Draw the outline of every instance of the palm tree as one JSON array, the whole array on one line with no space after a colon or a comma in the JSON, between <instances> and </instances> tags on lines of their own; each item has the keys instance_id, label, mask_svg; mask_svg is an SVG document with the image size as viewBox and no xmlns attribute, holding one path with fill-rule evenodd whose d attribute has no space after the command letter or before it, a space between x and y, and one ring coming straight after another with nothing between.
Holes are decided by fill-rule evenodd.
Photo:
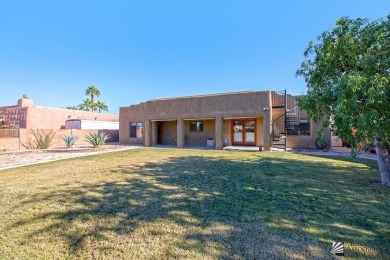
<instances>
[{"instance_id":1,"label":"palm tree","mask_svg":"<svg viewBox=\"0 0 390 260\"><path fill-rule=\"evenodd\" d=\"M89 98L86 99L82 101L84 102L82 103L78 106L80 110L90 111L90 110L94 111L96 109L95 106Z\"/></svg>"},{"instance_id":2,"label":"palm tree","mask_svg":"<svg viewBox=\"0 0 390 260\"><path fill-rule=\"evenodd\" d=\"M99 113L101 113L101 111L108 111L108 107L104 102L98 101L96 104L96 106L98 110Z\"/></svg>"},{"instance_id":3,"label":"palm tree","mask_svg":"<svg viewBox=\"0 0 390 260\"><path fill-rule=\"evenodd\" d=\"M85 95L90 95L90 99L93 104L95 104L94 99L95 95L96 97L100 96L100 90L95 87L91 85L92 86L89 86L86 90Z\"/></svg>"}]
</instances>

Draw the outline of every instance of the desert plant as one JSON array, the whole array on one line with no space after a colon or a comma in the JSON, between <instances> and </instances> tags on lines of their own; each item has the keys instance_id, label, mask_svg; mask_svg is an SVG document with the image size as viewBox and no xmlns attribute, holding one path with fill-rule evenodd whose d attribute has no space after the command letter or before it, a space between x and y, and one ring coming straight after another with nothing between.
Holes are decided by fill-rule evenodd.
<instances>
[{"instance_id":1,"label":"desert plant","mask_svg":"<svg viewBox=\"0 0 390 260\"><path fill-rule=\"evenodd\" d=\"M79 136L75 135L74 136L71 132L71 134L67 134L62 137L66 147L69 148L73 147L73 146L79 138Z\"/></svg>"},{"instance_id":2,"label":"desert plant","mask_svg":"<svg viewBox=\"0 0 390 260\"><path fill-rule=\"evenodd\" d=\"M49 148L52 142L52 140L55 134L55 133L52 129L50 132L46 133L41 129L39 130L38 128L36 132L35 131L31 129L31 133L32 133L34 139L32 143L31 142L31 141L25 143L21 142L20 143L24 148L29 149L45 149Z\"/></svg>"},{"instance_id":3,"label":"desert plant","mask_svg":"<svg viewBox=\"0 0 390 260\"><path fill-rule=\"evenodd\" d=\"M87 142L91 144L94 148L97 148L103 145L107 140L110 136L106 133L105 132L101 132L99 133L89 133L89 134L85 136Z\"/></svg>"}]
</instances>

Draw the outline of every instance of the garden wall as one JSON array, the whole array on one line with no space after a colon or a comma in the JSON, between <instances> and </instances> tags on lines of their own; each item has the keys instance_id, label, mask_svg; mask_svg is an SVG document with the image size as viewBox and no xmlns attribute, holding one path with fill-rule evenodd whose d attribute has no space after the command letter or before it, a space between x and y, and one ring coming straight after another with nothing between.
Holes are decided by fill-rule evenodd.
<instances>
[{"instance_id":1,"label":"garden wall","mask_svg":"<svg viewBox=\"0 0 390 260\"><path fill-rule=\"evenodd\" d=\"M19 138L0 138L0 152L4 150L19 150Z\"/></svg>"},{"instance_id":2,"label":"garden wall","mask_svg":"<svg viewBox=\"0 0 390 260\"><path fill-rule=\"evenodd\" d=\"M79 119L92 120L107 121L118 122L119 116L110 114L90 112L88 111L74 110L68 109L54 108L34 106L27 107L27 118L26 129L46 128L47 129L65 129L65 121L69 119Z\"/></svg>"},{"instance_id":3,"label":"garden wall","mask_svg":"<svg viewBox=\"0 0 390 260\"><path fill-rule=\"evenodd\" d=\"M119 130L88 130L66 129L59 130L55 130L55 134L52 142L51 147L64 147L64 142L61 138L66 134L72 133L80 137L78 141L76 142L76 146L90 146L90 144L85 141L85 136L91 133L95 133L104 132L109 133L110 137L107 142L119 142ZM0 138L0 150L20 150L18 149L24 150L25 148L19 142L26 143L30 142L33 143L34 137L30 129L20 129L19 138ZM44 133L48 133L52 130L46 129L42 130ZM38 130L34 130L35 132ZM41 133L40 129L39 132Z\"/></svg>"}]
</instances>

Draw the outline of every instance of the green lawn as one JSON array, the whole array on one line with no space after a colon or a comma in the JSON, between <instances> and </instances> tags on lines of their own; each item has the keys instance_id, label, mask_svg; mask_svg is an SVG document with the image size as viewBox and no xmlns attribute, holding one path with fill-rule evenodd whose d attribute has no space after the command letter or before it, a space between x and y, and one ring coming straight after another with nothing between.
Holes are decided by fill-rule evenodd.
<instances>
[{"instance_id":1,"label":"green lawn","mask_svg":"<svg viewBox=\"0 0 390 260\"><path fill-rule=\"evenodd\" d=\"M76 258L91 259L123 258L138 259L165 259L169 258L190 259L210 259L221 258L244 259L290 259L333 258L330 253L332 241L344 241L347 258L390 258L390 189L378 185L379 179L376 162L367 160L335 157L324 158L312 156L262 152L241 152L165 149L151 149L130 150L26 167L10 170L0 171L0 259L72 259Z\"/></svg>"}]
</instances>

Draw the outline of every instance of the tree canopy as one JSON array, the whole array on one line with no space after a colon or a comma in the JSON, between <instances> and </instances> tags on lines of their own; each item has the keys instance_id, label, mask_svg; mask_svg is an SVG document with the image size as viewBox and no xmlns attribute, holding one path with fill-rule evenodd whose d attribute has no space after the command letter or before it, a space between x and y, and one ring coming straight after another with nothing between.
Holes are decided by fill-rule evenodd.
<instances>
[{"instance_id":1,"label":"tree canopy","mask_svg":"<svg viewBox=\"0 0 390 260\"><path fill-rule=\"evenodd\" d=\"M98 97L100 96L100 90L96 88L97 87L91 85L91 86L88 87L85 92L85 95L90 95L91 98L90 99L93 104L95 100L94 101L95 96Z\"/></svg>"},{"instance_id":2,"label":"tree canopy","mask_svg":"<svg viewBox=\"0 0 390 260\"><path fill-rule=\"evenodd\" d=\"M305 78L308 88L307 95L302 96L299 100L300 107L308 112L308 114L314 121L319 122L326 116L330 116L331 120L325 120L324 127L332 123L335 134L350 143L354 149L363 144L376 141L379 149L378 158L381 173L389 173L388 180L381 179L383 184L390 185L390 160L389 154L390 150L390 15L386 18L373 21L365 19L352 19L344 17L337 20L335 29L324 32L318 37L316 42L310 42L304 54L305 59L296 74Z\"/></svg>"},{"instance_id":3,"label":"tree canopy","mask_svg":"<svg viewBox=\"0 0 390 260\"><path fill-rule=\"evenodd\" d=\"M100 94L100 90L96 88L97 87L91 85L86 89L85 94L86 96L90 96L90 99L88 98L84 100L83 101L78 107L81 110L91 111L93 112L97 110L101 113L101 111L108 111L108 106L103 102L99 101L95 102L95 97L99 97L101 93Z\"/></svg>"},{"instance_id":4,"label":"tree canopy","mask_svg":"<svg viewBox=\"0 0 390 260\"><path fill-rule=\"evenodd\" d=\"M104 102L98 101L96 104L96 106L98 110L99 113L101 113L101 111L108 111L108 107Z\"/></svg>"},{"instance_id":5,"label":"tree canopy","mask_svg":"<svg viewBox=\"0 0 390 260\"><path fill-rule=\"evenodd\" d=\"M86 99L84 99L82 103L78 106L80 110L90 111L94 111L94 105L90 99L88 98Z\"/></svg>"}]
</instances>

